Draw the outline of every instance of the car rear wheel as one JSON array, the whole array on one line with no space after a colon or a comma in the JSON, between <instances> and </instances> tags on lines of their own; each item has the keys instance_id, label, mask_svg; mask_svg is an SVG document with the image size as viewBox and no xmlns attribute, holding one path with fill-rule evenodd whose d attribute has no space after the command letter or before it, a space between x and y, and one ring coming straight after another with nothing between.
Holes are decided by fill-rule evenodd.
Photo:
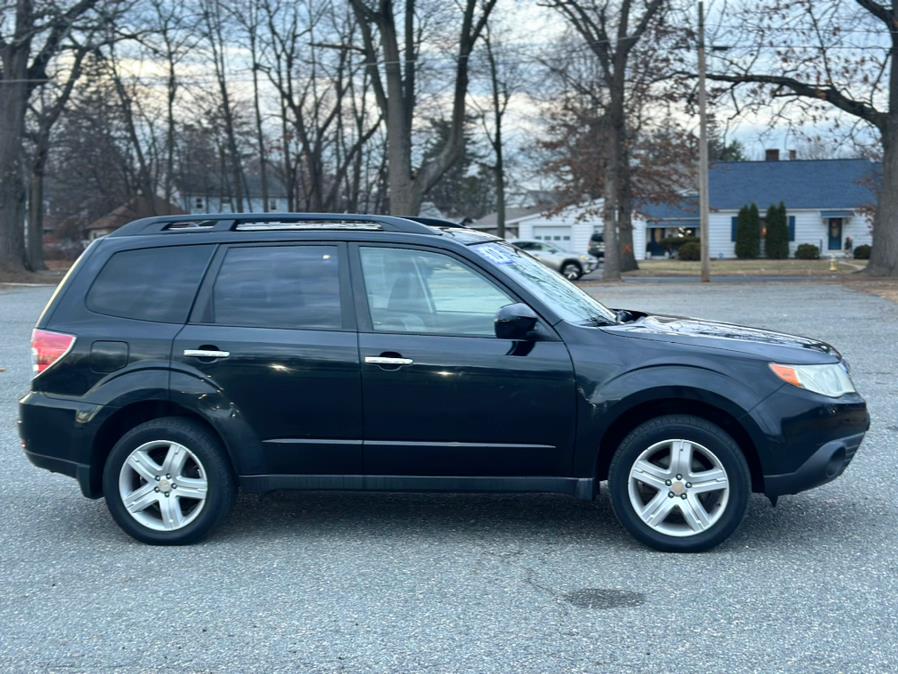
<instances>
[{"instance_id":1,"label":"car rear wheel","mask_svg":"<svg viewBox=\"0 0 898 674\"><path fill-rule=\"evenodd\" d=\"M125 434L114 446L105 464L103 479L104 495L112 517L126 533L145 543L165 545L189 544L201 540L230 512L236 496L236 485L229 463L219 442L200 425L188 419L168 417L143 423Z\"/></svg>"},{"instance_id":2,"label":"car rear wheel","mask_svg":"<svg viewBox=\"0 0 898 674\"><path fill-rule=\"evenodd\" d=\"M734 532L743 519L751 489L750 474L743 454L733 439L719 427L701 418L685 415L668 415L643 423L627 435L613 458L609 473L609 487L613 509L620 522L636 539L661 551L695 552L707 550L719 544Z\"/></svg>"},{"instance_id":3,"label":"car rear wheel","mask_svg":"<svg viewBox=\"0 0 898 674\"><path fill-rule=\"evenodd\" d=\"M582 273L580 266L572 262L567 262L562 267L561 274L570 281L575 281L581 277Z\"/></svg>"}]
</instances>

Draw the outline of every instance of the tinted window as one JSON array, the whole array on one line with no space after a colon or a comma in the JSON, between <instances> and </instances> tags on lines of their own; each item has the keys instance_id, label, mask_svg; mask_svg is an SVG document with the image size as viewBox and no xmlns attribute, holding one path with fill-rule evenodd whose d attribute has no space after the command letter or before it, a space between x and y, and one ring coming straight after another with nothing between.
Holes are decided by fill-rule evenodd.
<instances>
[{"instance_id":1,"label":"tinted window","mask_svg":"<svg viewBox=\"0 0 898 674\"><path fill-rule=\"evenodd\" d=\"M409 249L372 248L361 248L362 265L371 318L374 329L379 331L494 336L494 319L499 308L515 301L482 276L450 256Z\"/></svg>"},{"instance_id":2,"label":"tinted window","mask_svg":"<svg viewBox=\"0 0 898 674\"><path fill-rule=\"evenodd\" d=\"M115 253L105 265L93 284L87 296L87 308L97 312L121 317L160 322L183 323L186 319L196 291L214 248L206 245L141 249Z\"/></svg>"},{"instance_id":3,"label":"tinted window","mask_svg":"<svg viewBox=\"0 0 898 674\"><path fill-rule=\"evenodd\" d=\"M334 329L342 326L337 248L333 246L261 246L229 249L224 259L213 289L209 317L211 322L225 325L288 328Z\"/></svg>"}]
</instances>

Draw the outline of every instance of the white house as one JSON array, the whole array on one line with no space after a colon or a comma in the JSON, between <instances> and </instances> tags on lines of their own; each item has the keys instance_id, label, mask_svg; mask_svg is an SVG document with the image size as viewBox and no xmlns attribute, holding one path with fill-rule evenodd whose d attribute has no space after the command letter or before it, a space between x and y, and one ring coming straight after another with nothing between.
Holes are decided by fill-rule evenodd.
<instances>
[{"instance_id":1,"label":"white house","mask_svg":"<svg viewBox=\"0 0 898 674\"><path fill-rule=\"evenodd\" d=\"M709 174L710 191L709 248L711 256L717 258L735 258L736 223L739 210L745 205L756 204L760 212L762 244L766 232L765 217L768 207L782 202L786 206L789 228L790 256L801 243L817 245L822 255L843 255L850 237L852 247L871 243L870 213L876 204L875 190L878 181L879 165L866 159L798 160L780 161L776 152L769 151L767 161L719 162L712 165ZM698 200L697 195L689 195L676 204L642 204L639 209L645 224L646 251L650 254L663 254L662 239L684 229L700 236Z\"/></svg>"},{"instance_id":2,"label":"white house","mask_svg":"<svg viewBox=\"0 0 898 674\"><path fill-rule=\"evenodd\" d=\"M716 258L735 258L736 220L741 206L757 204L762 220L762 241L766 231L764 220L768 207L782 202L786 205L790 234L790 256L801 242L818 246L822 255L843 255L849 237L853 247L871 243L870 214L875 206L879 164L863 159L797 160L779 161L778 153L770 151L765 161L719 162L712 165L710 171L710 254ZM603 200L599 199L584 205L572 206L559 211L533 209L528 213L515 213L507 222L507 237L548 241L575 252L586 252L592 232L602 232L604 225L602 214ZM640 203L633 214L634 255L638 260L667 254L661 242L664 238L685 234L701 236L697 194L682 196L677 203ZM473 226L488 230L496 225L485 218Z\"/></svg>"},{"instance_id":3,"label":"white house","mask_svg":"<svg viewBox=\"0 0 898 674\"><path fill-rule=\"evenodd\" d=\"M183 210L191 214L214 213L229 213L234 211L234 205L227 191L215 182L214 178L204 177L205 181L198 179L186 181L179 186L178 203ZM268 200L267 207L262 197L261 178L254 174L249 174L244 177L243 194L243 211L251 213L272 212L285 212L289 210L286 190L279 178L274 175L268 175Z\"/></svg>"}]
</instances>

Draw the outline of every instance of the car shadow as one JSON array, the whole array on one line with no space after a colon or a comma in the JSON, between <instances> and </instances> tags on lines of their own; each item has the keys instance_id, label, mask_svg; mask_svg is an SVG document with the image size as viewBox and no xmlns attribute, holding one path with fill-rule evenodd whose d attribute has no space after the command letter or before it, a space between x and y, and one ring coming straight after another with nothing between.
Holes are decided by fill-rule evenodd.
<instances>
[{"instance_id":1,"label":"car shadow","mask_svg":"<svg viewBox=\"0 0 898 674\"><path fill-rule=\"evenodd\" d=\"M592 546L613 550L650 551L630 537L615 519L606 492L591 502L553 494L479 494L324 492L283 491L241 495L230 517L212 535L204 545L223 546L258 544L292 538L313 542L350 543L374 536L381 541L405 546L410 541L513 544L535 547L558 544ZM708 554L753 554L762 550L811 549L850 537L868 525L862 507L841 502L834 517L832 499L815 491L781 500L775 509L761 495L752 496L744 523L730 539ZM44 524L71 530L71 518L83 513L77 529L91 528L93 535L109 543L134 541L116 527L101 501L64 506Z\"/></svg>"}]
</instances>

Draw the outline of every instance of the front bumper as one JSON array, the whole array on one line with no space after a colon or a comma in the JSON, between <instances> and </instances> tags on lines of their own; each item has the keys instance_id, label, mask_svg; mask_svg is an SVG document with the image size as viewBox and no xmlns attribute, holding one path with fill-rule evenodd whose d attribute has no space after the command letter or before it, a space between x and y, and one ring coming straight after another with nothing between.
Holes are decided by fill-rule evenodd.
<instances>
[{"instance_id":1,"label":"front bumper","mask_svg":"<svg viewBox=\"0 0 898 674\"><path fill-rule=\"evenodd\" d=\"M866 403L860 395L853 393L834 399L799 389L786 384L751 411L751 417L765 435L757 445L763 474L763 492L772 497L796 493L827 483L842 474L854 457L870 424Z\"/></svg>"},{"instance_id":2,"label":"front bumper","mask_svg":"<svg viewBox=\"0 0 898 674\"><path fill-rule=\"evenodd\" d=\"M765 493L770 496L778 496L797 493L830 482L842 474L852 460L864 437L864 432L827 442L818 449L795 471L783 474L765 476Z\"/></svg>"}]
</instances>

